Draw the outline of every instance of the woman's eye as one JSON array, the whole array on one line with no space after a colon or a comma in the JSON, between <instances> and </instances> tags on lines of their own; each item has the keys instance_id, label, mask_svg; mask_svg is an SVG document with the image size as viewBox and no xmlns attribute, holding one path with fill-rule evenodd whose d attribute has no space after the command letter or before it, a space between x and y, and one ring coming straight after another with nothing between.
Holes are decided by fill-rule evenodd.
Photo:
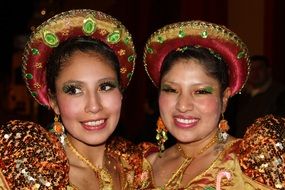
<instances>
[{"instance_id":1,"label":"woman's eye","mask_svg":"<svg viewBox=\"0 0 285 190\"><path fill-rule=\"evenodd\" d=\"M115 82L105 82L103 83L99 86L99 91L108 91L113 89L117 87L118 85L117 86Z\"/></svg>"},{"instance_id":2,"label":"woman's eye","mask_svg":"<svg viewBox=\"0 0 285 190\"><path fill-rule=\"evenodd\" d=\"M213 92L213 88L211 87L207 87L205 88L199 89L195 91L195 94L212 94Z\"/></svg>"},{"instance_id":3,"label":"woman's eye","mask_svg":"<svg viewBox=\"0 0 285 190\"><path fill-rule=\"evenodd\" d=\"M78 87L73 85L67 85L69 86L64 86L63 89L64 92L71 95L75 95L81 93L82 92L81 88Z\"/></svg>"},{"instance_id":4,"label":"woman's eye","mask_svg":"<svg viewBox=\"0 0 285 190\"><path fill-rule=\"evenodd\" d=\"M161 91L169 93L176 93L177 91L177 90L171 87L166 85L162 85L161 87Z\"/></svg>"}]
</instances>

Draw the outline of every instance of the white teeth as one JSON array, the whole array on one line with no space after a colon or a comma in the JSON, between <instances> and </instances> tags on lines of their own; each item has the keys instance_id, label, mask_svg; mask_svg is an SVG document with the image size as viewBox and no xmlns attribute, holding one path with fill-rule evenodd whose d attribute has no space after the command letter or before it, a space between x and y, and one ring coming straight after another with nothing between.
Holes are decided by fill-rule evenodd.
<instances>
[{"instance_id":1,"label":"white teeth","mask_svg":"<svg viewBox=\"0 0 285 190\"><path fill-rule=\"evenodd\" d=\"M188 119L176 118L177 121L181 123L188 124L193 123L197 120L193 119Z\"/></svg>"},{"instance_id":2,"label":"white teeth","mask_svg":"<svg viewBox=\"0 0 285 190\"><path fill-rule=\"evenodd\" d=\"M104 120L96 120L98 121L93 121L87 122L84 124L91 126L96 126L101 124L104 123Z\"/></svg>"}]
</instances>

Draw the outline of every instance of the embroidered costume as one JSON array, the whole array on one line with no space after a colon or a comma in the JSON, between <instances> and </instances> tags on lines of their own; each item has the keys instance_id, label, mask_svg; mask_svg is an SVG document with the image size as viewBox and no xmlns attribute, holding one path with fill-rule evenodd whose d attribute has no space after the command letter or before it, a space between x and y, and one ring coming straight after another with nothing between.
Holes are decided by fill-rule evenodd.
<instances>
[{"instance_id":1,"label":"embroidered costume","mask_svg":"<svg viewBox=\"0 0 285 190\"><path fill-rule=\"evenodd\" d=\"M201 190L228 189L232 190L275 189L285 189L285 143L284 139L285 131L285 119L271 115L258 119L248 130L244 139L233 140L229 141L225 132L220 131L218 135L224 144L217 157L211 164L211 165L184 185L182 185L182 180L185 174L186 168L191 173L191 163L193 158L182 155L184 159L162 187L158 187L155 182L152 172L152 167L150 163L146 158L155 151L159 152L163 146L161 138L157 138L159 145L154 151L154 147L145 146L145 159L143 165L144 172L147 174L144 180L142 189L165 190ZM201 21L189 21L187 22L181 22L168 25L154 32L146 43L144 54L144 64L146 72L153 83L156 87L160 86L162 64L169 52L178 51L184 52L190 46L194 48L202 47L207 48L214 57L227 63L229 79L230 97L241 91L247 79L250 68L248 50L246 46L237 35L225 27L212 23Z\"/></svg>"}]
</instances>

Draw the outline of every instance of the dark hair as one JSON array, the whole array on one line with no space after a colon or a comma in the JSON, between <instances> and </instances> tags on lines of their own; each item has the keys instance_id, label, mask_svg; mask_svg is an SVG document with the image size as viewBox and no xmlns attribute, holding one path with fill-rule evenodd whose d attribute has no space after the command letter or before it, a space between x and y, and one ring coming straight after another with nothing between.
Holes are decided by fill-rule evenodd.
<instances>
[{"instance_id":1,"label":"dark hair","mask_svg":"<svg viewBox=\"0 0 285 190\"><path fill-rule=\"evenodd\" d=\"M200 64L204 67L208 75L214 78L218 81L220 85L221 91L222 92L229 86L229 82L228 69L227 65L221 57L216 53L209 49L201 47L188 46L184 46L186 47L183 47L178 50L174 50L169 53L165 58L162 64L160 80L160 83L162 78L172 67L174 62L180 59L194 59L198 60Z\"/></svg>"},{"instance_id":2,"label":"dark hair","mask_svg":"<svg viewBox=\"0 0 285 190\"><path fill-rule=\"evenodd\" d=\"M63 69L66 62L72 55L75 51L88 52L95 52L101 55L108 60L115 71L119 83L120 81L120 67L118 59L116 55L112 49L107 45L103 42L96 39L92 39L88 37L84 36L85 37L78 37L69 39L61 43L58 47L54 48L47 62L46 75L47 86L50 91L52 95L56 92L55 82L61 70Z\"/></svg>"}]
</instances>

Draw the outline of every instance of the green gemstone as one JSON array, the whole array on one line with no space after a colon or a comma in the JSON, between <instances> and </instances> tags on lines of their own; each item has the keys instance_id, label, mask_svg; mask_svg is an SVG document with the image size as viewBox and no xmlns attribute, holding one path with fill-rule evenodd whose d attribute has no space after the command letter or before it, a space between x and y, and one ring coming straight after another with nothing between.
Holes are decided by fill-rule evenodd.
<instances>
[{"instance_id":1,"label":"green gemstone","mask_svg":"<svg viewBox=\"0 0 285 190\"><path fill-rule=\"evenodd\" d=\"M96 24L94 20L91 18L89 18L85 20L82 28L85 34L89 36L90 35L91 35L95 32L96 28Z\"/></svg>"},{"instance_id":2,"label":"green gemstone","mask_svg":"<svg viewBox=\"0 0 285 190\"><path fill-rule=\"evenodd\" d=\"M135 58L135 57L136 56L132 55L128 57L128 61L131 62L133 62Z\"/></svg>"},{"instance_id":3,"label":"green gemstone","mask_svg":"<svg viewBox=\"0 0 285 190\"><path fill-rule=\"evenodd\" d=\"M203 31L202 33L201 31L201 37L203 38L207 38L208 36L208 32L207 31Z\"/></svg>"},{"instance_id":4,"label":"green gemstone","mask_svg":"<svg viewBox=\"0 0 285 190\"><path fill-rule=\"evenodd\" d=\"M30 79L34 78L32 77L34 76L30 73L26 73L28 74L25 74L25 78Z\"/></svg>"},{"instance_id":5,"label":"green gemstone","mask_svg":"<svg viewBox=\"0 0 285 190\"><path fill-rule=\"evenodd\" d=\"M37 93L35 92L31 92L31 95L34 97L38 96L37 95Z\"/></svg>"},{"instance_id":6,"label":"green gemstone","mask_svg":"<svg viewBox=\"0 0 285 190\"><path fill-rule=\"evenodd\" d=\"M129 36L127 36L124 41L125 44L128 45L131 39Z\"/></svg>"},{"instance_id":7,"label":"green gemstone","mask_svg":"<svg viewBox=\"0 0 285 190\"><path fill-rule=\"evenodd\" d=\"M244 51L240 51L237 56L238 59L240 59L244 57L245 56L245 52Z\"/></svg>"},{"instance_id":8,"label":"green gemstone","mask_svg":"<svg viewBox=\"0 0 285 190\"><path fill-rule=\"evenodd\" d=\"M151 54L153 53L153 49L149 47L147 47L147 52Z\"/></svg>"},{"instance_id":9,"label":"green gemstone","mask_svg":"<svg viewBox=\"0 0 285 190\"><path fill-rule=\"evenodd\" d=\"M162 36L158 36L157 39L159 43L163 43L164 41L163 37Z\"/></svg>"},{"instance_id":10,"label":"green gemstone","mask_svg":"<svg viewBox=\"0 0 285 190\"><path fill-rule=\"evenodd\" d=\"M127 74L127 78L129 78L129 80L132 76L134 74L130 72L130 73Z\"/></svg>"},{"instance_id":11,"label":"green gemstone","mask_svg":"<svg viewBox=\"0 0 285 190\"><path fill-rule=\"evenodd\" d=\"M44 39L47 44L52 47L54 47L58 46L59 42L59 41L56 35L53 33L47 31L45 32L44 33Z\"/></svg>"},{"instance_id":12,"label":"green gemstone","mask_svg":"<svg viewBox=\"0 0 285 190\"><path fill-rule=\"evenodd\" d=\"M107 37L107 41L112 44L114 44L120 41L121 35L120 31L118 30L113 31L115 32L110 33Z\"/></svg>"},{"instance_id":13,"label":"green gemstone","mask_svg":"<svg viewBox=\"0 0 285 190\"><path fill-rule=\"evenodd\" d=\"M33 55L39 55L39 50L36 48L32 48L32 50L31 50Z\"/></svg>"},{"instance_id":14,"label":"green gemstone","mask_svg":"<svg viewBox=\"0 0 285 190\"><path fill-rule=\"evenodd\" d=\"M179 37L182 38L185 36L185 32L181 29L178 34Z\"/></svg>"}]
</instances>

